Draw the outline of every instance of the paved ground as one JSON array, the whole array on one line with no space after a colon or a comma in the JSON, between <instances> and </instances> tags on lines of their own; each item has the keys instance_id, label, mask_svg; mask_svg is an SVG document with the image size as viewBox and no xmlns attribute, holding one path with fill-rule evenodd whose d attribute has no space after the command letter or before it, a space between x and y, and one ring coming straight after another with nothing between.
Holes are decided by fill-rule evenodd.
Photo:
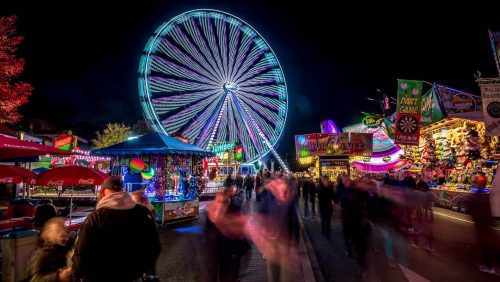
<instances>
[{"instance_id":1,"label":"paved ground","mask_svg":"<svg viewBox=\"0 0 500 282\"><path fill-rule=\"evenodd\" d=\"M435 209L436 214L434 228L436 240L434 254L430 254L422 248L414 249L406 243L399 244L397 248L405 250L408 257L407 263L402 263L407 266L390 267L383 252L376 252L370 247L368 259L368 268L364 277L363 270L357 264L355 260L345 257L342 235L342 229L337 209L332 219L332 237L331 241L322 236L319 219L307 219L303 221L313 247L320 269L325 281L441 281L500 281L500 277L480 272L476 267L481 261L473 233L472 224L468 216L443 209Z\"/></svg>"},{"instance_id":2,"label":"paved ground","mask_svg":"<svg viewBox=\"0 0 500 282\"><path fill-rule=\"evenodd\" d=\"M160 238L162 246L162 251L157 264L157 272L162 281L201 281L205 272L204 269L205 262L204 257L203 234L203 229L205 217L204 209L207 202L203 201L200 208L202 214L199 219L165 226L159 228ZM253 282L257 281L262 282L267 281L266 262L261 253L252 245L250 251L242 257L240 272L240 277L242 282ZM302 267L298 263L294 268L296 278L294 281L304 281L302 273ZM298 254L294 254L295 261L299 262Z\"/></svg>"}]
</instances>

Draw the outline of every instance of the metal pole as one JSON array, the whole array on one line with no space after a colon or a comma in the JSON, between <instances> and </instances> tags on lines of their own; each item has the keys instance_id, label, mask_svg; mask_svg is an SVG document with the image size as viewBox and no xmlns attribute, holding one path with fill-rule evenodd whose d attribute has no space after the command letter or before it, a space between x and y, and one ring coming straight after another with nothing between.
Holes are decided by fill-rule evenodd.
<instances>
[{"instance_id":1,"label":"metal pole","mask_svg":"<svg viewBox=\"0 0 500 282\"><path fill-rule=\"evenodd\" d=\"M71 189L70 205L70 220L69 224L70 226L72 222L72 218L73 204L73 186Z\"/></svg>"}]
</instances>

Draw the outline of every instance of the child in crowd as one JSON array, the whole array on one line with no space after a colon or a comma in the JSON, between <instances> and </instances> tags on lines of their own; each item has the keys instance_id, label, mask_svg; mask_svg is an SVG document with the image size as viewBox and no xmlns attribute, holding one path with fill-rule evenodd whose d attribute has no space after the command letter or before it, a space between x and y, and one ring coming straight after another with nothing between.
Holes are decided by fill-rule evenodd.
<instances>
[{"instance_id":1,"label":"child in crowd","mask_svg":"<svg viewBox=\"0 0 500 282\"><path fill-rule=\"evenodd\" d=\"M69 263L72 260L68 257L72 255L73 240L70 239L64 223L64 219L59 217L50 219L46 222L40 236L41 238L41 245L35 252L29 263L28 270L31 278L30 282L37 282L41 281L46 282L65 282L71 280L71 267Z\"/></svg>"}]
</instances>

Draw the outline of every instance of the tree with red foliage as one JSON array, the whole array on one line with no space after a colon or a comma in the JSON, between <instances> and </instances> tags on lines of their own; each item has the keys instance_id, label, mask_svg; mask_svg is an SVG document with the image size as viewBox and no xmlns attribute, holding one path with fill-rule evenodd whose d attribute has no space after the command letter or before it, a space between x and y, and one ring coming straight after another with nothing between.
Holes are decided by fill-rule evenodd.
<instances>
[{"instance_id":1,"label":"tree with red foliage","mask_svg":"<svg viewBox=\"0 0 500 282\"><path fill-rule=\"evenodd\" d=\"M0 17L0 123L14 123L20 120L21 116L18 111L19 107L27 102L32 90L32 86L28 83L20 81L18 77L22 72L24 68L24 60L16 56L17 47L25 37L17 35L16 25L17 17L13 15L6 17Z\"/></svg>"}]
</instances>

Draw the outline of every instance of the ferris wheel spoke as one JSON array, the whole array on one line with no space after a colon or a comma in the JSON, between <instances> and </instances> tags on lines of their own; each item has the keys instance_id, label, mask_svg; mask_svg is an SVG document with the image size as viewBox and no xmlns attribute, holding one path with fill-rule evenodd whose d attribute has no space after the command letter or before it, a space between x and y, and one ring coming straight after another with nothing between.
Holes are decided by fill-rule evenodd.
<instances>
[{"instance_id":1,"label":"ferris wheel spoke","mask_svg":"<svg viewBox=\"0 0 500 282\"><path fill-rule=\"evenodd\" d=\"M216 33L217 31L218 40L220 55L222 58L222 64L226 79L228 79L228 57L227 44L227 40L226 25L224 20L220 18L216 18L218 19L215 19Z\"/></svg>"},{"instance_id":2,"label":"ferris wheel spoke","mask_svg":"<svg viewBox=\"0 0 500 282\"><path fill-rule=\"evenodd\" d=\"M178 79L167 78L151 76L149 79L150 86L153 93L162 92L173 92L192 91L213 90L217 90L216 86L209 86L206 84L199 83L192 81L185 81Z\"/></svg>"},{"instance_id":3,"label":"ferris wheel spoke","mask_svg":"<svg viewBox=\"0 0 500 282\"><path fill-rule=\"evenodd\" d=\"M279 105L280 101L279 100L270 98L266 96L260 95L262 96L253 95L248 93L244 90L240 90L238 94L241 98L241 99L245 101L250 100L263 106L269 109L274 111L278 111L279 109Z\"/></svg>"},{"instance_id":4,"label":"ferris wheel spoke","mask_svg":"<svg viewBox=\"0 0 500 282\"><path fill-rule=\"evenodd\" d=\"M260 48L253 47L248 55L245 59L241 66L240 66L238 71L235 75L233 80L235 81L239 81L240 77L246 73L251 66L260 60L264 53L265 52L259 49Z\"/></svg>"},{"instance_id":5,"label":"ferris wheel spoke","mask_svg":"<svg viewBox=\"0 0 500 282\"><path fill-rule=\"evenodd\" d=\"M252 39L252 38L245 33L243 33L243 37L242 38L238 49L236 58L234 63L233 70L230 74L230 78L233 82L235 77L235 76L242 64L245 57L247 56L251 49L253 40Z\"/></svg>"},{"instance_id":6,"label":"ferris wheel spoke","mask_svg":"<svg viewBox=\"0 0 500 282\"><path fill-rule=\"evenodd\" d=\"M151 65L151 70L155 72L170 76L174 76L181 79L188 80L194 80L200 83L205 83L213 86L217 86L218 84L210 78L206 77L203 75L191 70L184 67L171 61L166 60L158 56L152 56L154 59Z\"/></svg>"},{"instance_id":7,"label":"ferris wheel spoke","mask_svg":"<svg viewBox=\"0 0 500 282\"><path fill-rule=\"evenodd\" d=\"M212 90L208 91L193 92L188 94L189 95L181 94L177 95L165 96L157 98L153 98L152 102L159 114L163 114L176 109L182 108L192 103L196 103L202 100L217 94L217 93L221 91Z\"/></svg>"},{"instance_id":8,"label":"ferris wheel spoke","mask_svg":"<svg viewBox=\"0 0 500 282\"><path fill-rule=\"evenodd\" d=\"M244 90L248 93L249 93L257 95L263 95L274 98L281 98L282 94L281 96L282 91L285 91L285 86L283 85L266 85L264 86L255 86L251 88L247 89Z\"/></svg>"},{"instance_id":9,"label":"ferris wheel spoke","mask_svg":"<svg viewBox=\"0 0 500 282\"><path fill-rule=\"evenodd\" d=\"M245 153L249 155L253 159L252 153L256 151L262 151L262 147L257 136L256 132L254 132L255 128L252 128L250 124L247 123L248 119L245 117L243 112L239 110L235 100L231 98L231 107L234 114L234 118L237 125L237 134L240 138L239 139L242 143Z\"/></svg>"},{"instance_id":10,"label":"ferris wheel spoke","mask_svg":"<svg viewBox=\"0 0 500 282\"><path fill-rule=\"evenodd\" d=\"M222 108L219 114L220 118L220 122L218 128L218 130L213 132L214 138L219 142L225 142L227 139L228 135L228 131L227 127L228 125L228 121L227 98L224 102L224 108ZM213 138L212 140L209 141L213 141Z\"/></svg>"},{"instance_id":11,"label":"ferris wheel spoke","mask_svg":"<svg viewBox=\"0 0 500 282\"><path fill-rule=\"evenodd\" d=\"M211 67L213 67L198 50L196 47L189 39L179 26L176 26L172 31L172 37L176 43L184 49L185 53L190 55L194 59L195 59L197 63L201 65L204 69L213 74L215 70ZM219 84L223 82L219 77L211 75Z\"/></svg>"},{"instance_id":12,"label":"ferris wheel spoke","mask_svg":"<svg viewBox=\"0 0 500 282\"><path fill-rule=\"evenodd\" d=\"M181 127L187 123L200 112L203 110L216 100L217 96L207 99L203 100L195 104L192 104L187 108L181 111L174 115L162 120L163 125L168 128L167 132L173 133L179 130Z\"/></svg>"},{"instance_id":13,"label":"ferris wheel spoke","mask_svg":"<svg viewBox=\"0 0 500 282\"><path fill-rule=\"evenodd\" d=\"M239 87L242 88L258 86L267 85L279 84L283 84L283 80L280 81L280 76L276 76L276 70L269 70L267 71L259 74L244 81L238 83Z\"/></svg>"},{"instance_id":14,"label":"ferris wheel spoke","mask_svg":"<svg viewBox=\"0 0 500 282\"><path fill-rule=\"evenodd\" d=\"M224 70L223 70L221 58L219 53L217 43L215 39L216 38L215 34L213 30L213 26L211 22L208 18L201 18L200 20L200 24L204 32L205 38L206 38L212 54L219 69L223 76L223 81L227 81Z\"/></svg>"},{"instance_id":15,"label":"ferris wheel spoke","mask_svg":"<svg viewBox=\"0 0 500 282\"><path fill-rule=\"evenodd\" d=\"M264 62L260 62L261 66L255 66L243 75L235 82L241 87L247 86L248 87L253 86L275 84L278 80L271 68Z\"/></svg>"},{"instance_id":16,"label":"ferris wheel spoke","mask_svg":"<svg viewBox=\"0 0 500 282\"><path fill-rule=\"evenodd\" d=\"M194 140L193 144L194 143L198 143L198 141L203 142L203 140L197 140L196 136L200 136L200 139L204 137L199 135L202 130L207 131L214 125L215 121L213 115L219 103L215 102L209 105L204 111L200 112L192 123L188 125L185 129L181 129L181 132L190 140Z\"/></svg>"},{"instance_id":17,"label":"ferris wheel spoke","mask_svg":"<svg viewBox=\"0 0 500 282\"><path fill-rule=\"evenodd\" d=\"M261 117L269 123L274 125L279 119L279 118L278 114L250 100L246 100L240 99L240 102L244 104L250 111L251 113L254 118L259 118Z\"/></svg>"},{"instance_id":18,"label":"ferris wheel spoke","mask_svg":"<svg viewBox=\"0 0 500 282\"><path fill-rule=\"evenodd\" d=\"M163 38L158 46L159 51L167 56L171 59L176 61L181 64L196 71L197 72L202 74L206 77L211 77L212 75L197 62L190 58L190 56L176 46L171 42Z\"/></svg>"},{"instance_id":19,"label":"ferris wheel spoke","mask_svg":"<svg viewBox=\"0 0 500 282\"><path fill-rule=\"evenodd\" d=\"M252 107L240 100L242 104L246 109L249 115L253 118L255 122L262 131L267 139L272 142L276 140L278 136L277 137L274 131L274 126L276 121L272 120L271 121L269 116L265 115L254 110Z\"/></svg>"},{"instance_id":20,"label":"ferris wheel spoke","mask_svg":"<svg viewBox=\"0 0 500 282\"><path fill-rule=\"evenodd\" d=\"M210 52L206 42L203 40L203 36L198 27L193 19L191 19L183 25L191 38L195 43L198 48L202 53L210 65L213 70L219 81L223 82L224 81L222 73L218 67L215 62L215 58L211 52Z\"/></svg>"},{"instance_id":21,"label":"ferris wheel spoke","mask_svg":"<svg viewBox=\"0 0 500 282\"><path fill-rule=\"evenodd\" d=\"M232 81L232 77L235 61L236 63L236 53L238 48L238 44L240 36L240 32L239 27L241 23L237 22L230 22L229 41L229 57L228 61L229 67L228 72L228 76Z\"/></svg>"}]
</instances>

